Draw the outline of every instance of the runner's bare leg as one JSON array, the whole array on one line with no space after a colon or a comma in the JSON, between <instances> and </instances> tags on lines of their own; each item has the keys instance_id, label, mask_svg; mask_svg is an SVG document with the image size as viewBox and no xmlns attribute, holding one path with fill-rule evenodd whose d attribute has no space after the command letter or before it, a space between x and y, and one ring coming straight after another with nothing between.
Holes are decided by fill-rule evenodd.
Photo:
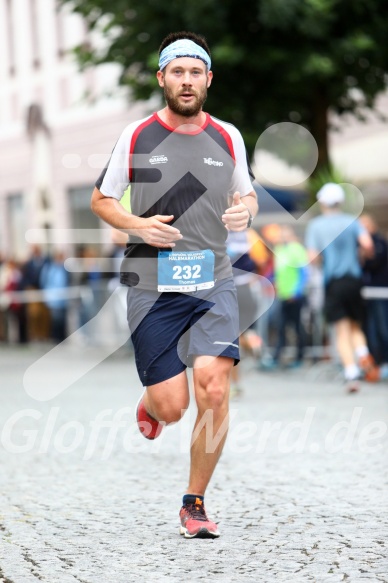
<instances>
[{"instance_id":1,"label":"runner's bare leg","mask_svg":"<svg viewBox=\"0 0 388 583\"><path fill-rule=\"evenodd\" d=\"M198 411L193 433L191 447L191 461L189 483L187 493L203 495L210 480L221 454L227 435L229 416L229 402L230 376L233 365L233 359L224 357L197 356L194 363L194 388Z\"/></svg>"}]
</instances>

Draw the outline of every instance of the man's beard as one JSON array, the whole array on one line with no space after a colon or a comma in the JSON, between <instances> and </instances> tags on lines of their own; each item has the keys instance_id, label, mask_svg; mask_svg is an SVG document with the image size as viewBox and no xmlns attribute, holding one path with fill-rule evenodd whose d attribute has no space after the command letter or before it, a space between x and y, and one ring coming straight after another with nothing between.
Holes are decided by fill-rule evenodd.
<instances>
[{"instance_id":1,"label":"man's beard","mask_svg":"<svg viewBox=\"0 0 388 583\"><path fill-rule=\"evenodd\" d=\"M169 108L175 113L182 116L187 117L192 117L196 115L201 111L202 107L206 100L207 96L207 89L205 86L202 90L198 91L192 89L188 91L183 91L183 93L188 93L192 94L195 98L193 102L188 104L182 103L178 100L179 94L176 98L173 94L171 89L165 85L164 88L164 94L166 102Z\"/></svg>"}]
</instances>

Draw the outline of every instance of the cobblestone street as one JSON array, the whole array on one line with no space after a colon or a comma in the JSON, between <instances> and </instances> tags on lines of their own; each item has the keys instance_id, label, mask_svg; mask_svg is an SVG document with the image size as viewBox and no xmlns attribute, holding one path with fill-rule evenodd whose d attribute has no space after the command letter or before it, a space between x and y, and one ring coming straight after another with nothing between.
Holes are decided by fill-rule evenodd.
<instances>
[{"instance_id":1,"label":"cobblestone street","mask_svg":"<svg viewBox=\"0 0 388 583\"><path fill-rule=\"evenodd\" d=\"M258 373L250 359L243 361L243 395L231 401L231 425L227 443L207 493L206 506L210 517L220 525L221 537L215 540L187 540L179 536L178 513L188 477L190 432L196 412L193 402L182 422L165 430L159 439L149 443L138 433L133 414L141 391L132 356L123 347L51 400L41 401L28 395L23 385L24 374L44 353L42 346L19 349L4 346L0 354L1 435L0 520L0 581L4 583L105 583L199 581L279 581L354 582L366 580L388 582L387 441L387 383L363 385L361 393L348 395L328 364L286 372ZM90 359L91 349L68 347L51 372L54 382Z\"/></svg>"}]
</instances>

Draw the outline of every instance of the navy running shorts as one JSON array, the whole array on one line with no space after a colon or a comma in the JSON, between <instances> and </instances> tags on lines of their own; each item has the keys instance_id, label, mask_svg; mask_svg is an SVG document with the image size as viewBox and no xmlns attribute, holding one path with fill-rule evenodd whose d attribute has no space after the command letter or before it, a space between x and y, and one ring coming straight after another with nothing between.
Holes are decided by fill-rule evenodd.
<instances>
[{"instance_id":1,"label":"navy running shorts","mask_svg":"<svg viewBox=\"0 0 388 583\"><path fill-rule=\"evenodd\" d=\"M223 356L233 358L236 365L239 361L239 322L237 296L233 279L224 279L216 282L214 288L185 293L175 292L161 293L129 287L127 298L127 312L128 322L134 347L136 364L140 380L144 386L150 386L173 377L182 372L189 366L193 366L193 358L198 355Z\"/></svg>"}]
</instances>

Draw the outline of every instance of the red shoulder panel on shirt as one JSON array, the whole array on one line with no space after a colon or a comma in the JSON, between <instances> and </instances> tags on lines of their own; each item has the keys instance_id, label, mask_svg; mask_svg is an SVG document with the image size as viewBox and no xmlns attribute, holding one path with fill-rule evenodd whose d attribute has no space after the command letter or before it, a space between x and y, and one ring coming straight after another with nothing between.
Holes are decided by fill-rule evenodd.
<instances>
[{"instance_id":1,"label":"red shoulder panel on shirt","mask_svg":"<svg viewBox=\"0 0 388 583\"><path fill-rule=\"evenodd\" d=\"M143 129L152 123L156 121L155 114L153 114L136 128L132 135L129 153L128 168L129 182L132 182L132 164L133 154L135 146L136 141L139 135Z\"/></svg>"}]
</instances>

